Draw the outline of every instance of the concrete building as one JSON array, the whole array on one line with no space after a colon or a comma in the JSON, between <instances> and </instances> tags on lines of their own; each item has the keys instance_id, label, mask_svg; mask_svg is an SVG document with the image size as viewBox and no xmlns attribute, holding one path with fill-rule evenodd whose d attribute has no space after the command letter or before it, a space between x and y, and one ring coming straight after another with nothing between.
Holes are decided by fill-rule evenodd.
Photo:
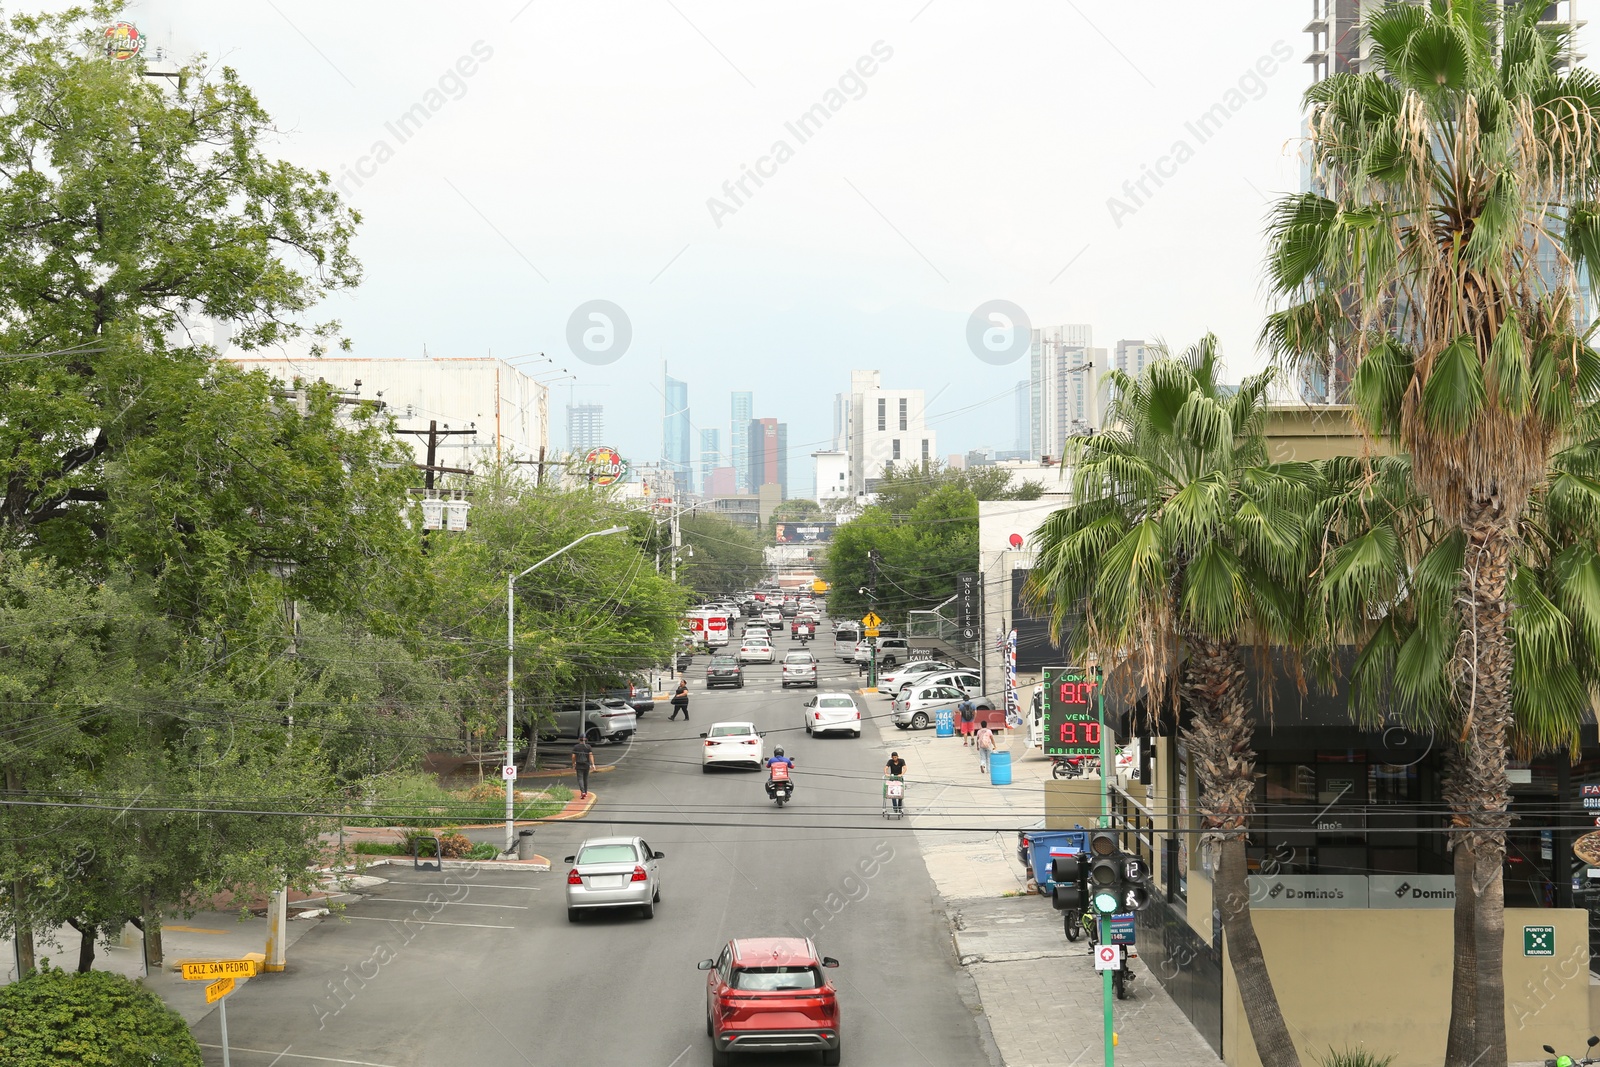
<instances>
[{"instance_id":1,"label":"concrete building","mask_svg":"<svg viewBox=\"0 0 1600 1067\"><path fill-rule=\"evenodd\" d=\"M1015 389L1015 435L1013 449L1024 454L1030 453L1031 437L1031 383L1027 379L1017 382Z\"/></svg>"},{"instance_id":2,"label":"concrete building","mask_svg":"<svg viewBox=\"0 0 1600 1067\"><path fill-rule=\"evenodd\" d=\"M704 497L709 498L733 496L737 491L737 481L735 468L729 466L723 466L712 469L705 479L701 492Z\"/></svg>"},{"instance_id":3,"label":"concrete building","mask_svg":"<svg viewBox=\"0 0 1600 1067\"><path fill-rule=\"evenodd\" d=\"M1092 347L1092 329L1088 325L1071 324L1033 330L1030 357L1030 451L1034 457L1060 457L1067 437L1100 427L1102 404L1099 386L1109 367L1106 350Z\"/></svg>"},{"instance_id":4,"label":"concrete building","mask_svg":"<svg viewBox=\"0 0 1600 1067\"><path fill-rule=\"evenodd\" d=\"M324 381L343 393L383 401L401 429L427 429L431 420L441 429L473 429L477 433L440 439L436 456L438 465L468 468L487 452L529 460L548 447L548 388L505 362L490 357L398 359L333 357L311 358L234 357L229 360L247 370L261 370L284 383ZM421 462L426 443L412 435L400 435Z\"/></svg>"},{"instance_id":5,"label":"concrete building","mask_svg":"<svg viewBox=\"0 0 1600 1067\"><path fill-rule=\"evenodd\" d=\"M1381 0L1312 0L1311 18L1303 29L1311 39L1310 50L1304 61L1310 68L1314 84L1336 73L1359 73L1370 68L1371 44L1360 30L1362 20L1381 6ZM1574 31L1586 24L1577 17L1577 0L1564 0L1548 4L1544 22L1570 25ZM1585 56L1577 53L1572 59L1581 61Z\"/></svg>"},{"instance_id":6,"label":"concrete building","mask_svg":"<svg viewBox=\"0 0 1600 1067\"><path fill-rule=\"evenodd\" d=\"M831 501L835 503L848 501L851 496L849 489L849 456L845 451L827 450L812 453L814 464L814 478L815 500L826 509Z\"/></svg>"},{"instance_id":7,"label":"concrete building","mask_svg":"<svg viewBox=\"0 0 1600 1067\"><path fill-rule=\"evenodd\" d=\"M886 465L913 467L938 458L937 435L925 425L925 399L923 389L883 389L879 370L852 371L851 392L835 397L835 449L849 455L848 483L851 496L859 501L871 494Z\"/></svg>"},{"instance_id":8,"label":"concrete building","mask_svg":"<svg viewBox=\"0 0 1600 1067\"><path fill-rule=\"evenodd\" d=\"M776 486L779 501L787 498L787 425L771 418L752 419L747 425L747 482L758 495L769 485Z\"/></svg>"},{"instance_id":9,"label":"concrete building","mask_svg":"<svg viewBox=\"0 0 1600 1067\"><path fill-rule=\"evenodd\" d=\"M713 470L728 464L721 450L721 434L718 428L707 428L700 430L699 469L699 483L702 493L707 492L704 488Z\"/></svg>"},{"instance_id":10,"label":"concrete building","mask_svg":"<svg viewBox=\"0 0 1600 1067\"><path fill-rule=\"evenodd\" d=\"M1117 341L1114 352L1113 365L1116 369L1136 379L1142 374L1148 362L1155 358L1155 352L1142 340L1125 340Z\"/></svg>"},{"instance_id":11,"label":"concrete building","mask_svg":"<svg viewBox=\"0 0 1600 1067\"><path fill-rule=\"evenodd\" d=\"M753 417L753 393L748 391L731 393L731 415L729 445L729 460L736 473L737 491L742 493L751 491L751 487L747 484L748 466L749 425Z\"/></svg>"},{"instance_id":12,"label":"concrete building","mask_svg":"<svg viewBox=\"0 0 1600 1067\"><path fill-rule=\"evenodd\" d=\"M591 449L605 444L604 419L603 405L585 402L585 404L568 404L566 408L567 418L566 446L568 453L585 454Z\"/></svg>"},{"instance_id":13,"label":"concrete building","mask_svg":"<svg viewBox=\"0 0 1600 1067\"><path fill-rule=\"evenodd\" d=\"M671 377L663 372L664 386L663 390L664 402L662 462L676 481L676 496L686 495L692 488L691 446L691 428L687 383Z\"/></svg>"}]
</instances>

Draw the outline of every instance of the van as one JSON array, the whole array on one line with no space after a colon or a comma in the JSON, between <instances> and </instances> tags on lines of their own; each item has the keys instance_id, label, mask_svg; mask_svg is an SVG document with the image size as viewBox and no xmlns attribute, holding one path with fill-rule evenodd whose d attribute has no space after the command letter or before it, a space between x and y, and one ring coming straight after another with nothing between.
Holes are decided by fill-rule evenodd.
<instances>
[{"instance_id":1,"label":"van","mask_svg":"<svg viewBox=\"0 0 1600 1067\"><path fill-rule=\"evenodd\" d=\"M857 643L861 640L861 629L857 623L843 623L836 628L834 634L834 651L839 658L847 662L853 662Z\"/></svg>"}]
</instances>

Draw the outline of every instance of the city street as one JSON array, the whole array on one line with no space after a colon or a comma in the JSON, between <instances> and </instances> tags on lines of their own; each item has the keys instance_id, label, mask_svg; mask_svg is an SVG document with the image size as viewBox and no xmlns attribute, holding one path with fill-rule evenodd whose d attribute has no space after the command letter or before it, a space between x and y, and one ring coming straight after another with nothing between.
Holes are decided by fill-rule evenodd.
<instances>
[{"instance_id":1,"label":"city street","mask_svg":"<svg viewBox=\"0 0 1600 1067\"><path fill-rule=\"evenodd\" d=\"M553 862L551 872L416 872L398 866L379 869L390 880L348 909L345 921L327 917L295 943L286 974L252 982L229 999L232 1062L244 1066L329 1062L379 1065L625 1063L678 1066L708 1063L703 974L694 968L731 937L806 934L843 965L831 974L841 991L845 1063L967 1065L996 1062L976 1017L972 983L956 962L945 917L908 824L880 818L882 747L871 722L862 736L807 737L798 710L811 690L778 691L778 666L751 665L744 689L704 693L704 656L690 669L692 722L669 721L665 702L641 718L639 733L626 749L601 749L601 762L616 764L591 782L601 799L587 820L540 827L536 845ZM567 856L584 836L635 832L664 854L661 904L648 922L630 913L568 923L562 898ZM796 759L796 796L780 810L765 798L762 773L732 768L701 772L699 733L718 720L749 720ZM823 690L859 687L857 671L818 646ZM209 1063L221 1063L218 1016L213 1012L195 1028ZM887 704L856 697L865 714L884 714ZM816 1062L813 1055L769 1057L772 1064Z\"/></svg>"}]
</instances>

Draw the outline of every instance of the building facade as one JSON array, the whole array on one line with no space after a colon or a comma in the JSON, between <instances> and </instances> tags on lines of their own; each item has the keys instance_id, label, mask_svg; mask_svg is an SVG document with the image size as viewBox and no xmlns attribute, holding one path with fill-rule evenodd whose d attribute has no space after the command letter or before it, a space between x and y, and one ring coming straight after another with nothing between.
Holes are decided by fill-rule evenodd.
<instances>
[{"instance_id":1,"label":"building facade","mask_svg":"<svg viewBox=\"0 0 1600 1067\"><path fill-rule=\"evenodd\" d=\"M830 505L849 501L851 497L849 486L849 455L844 451L826 450L812 453L814 464L814 478L815 500L826 509Z\"/></svg>"},{"instance_id":2,"label":"building facade","mask_svg":"<svg viewBox=\"0 0 1600 1067\"><path fill-rule=\"evenodd\" d=\"M713 470L726 465L726 461L721 448L721 431L716 428L701 429L699 436L699 485L702 493L706 492L705 487Z\"/></svg>"},{"instance_id":3,"label":"building facade","mask_svg":"<svg viewBox=\"0 0 1600 1067\"><path fill-rule=\"evenodd\" d=\"M1015 410L1015 433L1013 450L1027 454L1031 449L1031 384L1029 380L1022 380L1016 384L1014 398Z\"/></svg>"},{"instance_id":4,"label":"building facade","mask_svg":"<svg viewBox=\"0 0 1600 1067\"><path fill-rule=\"evenodd\" d=\"M675 479L677 496L690 492L692 475L691 458L691 428L687 383L664 374L664 403L662 463Z\"/></svg>"},{"instance_id":5,"label":"building facade","mask_svg":"<svg viewBox=\"0 0 1600 1067\"><path fill-rule=\"evenodd\" d=\"M1084 324L1069 324L1056 327L1033 329L1030 356L1030 453L1036 457L1061 457L1067 437L1100 427L1102 404L1099 386L1109 367L1106 350L1092 347L1092 328Z\"/></svg>"},{"instance_id":6,"label":"building facade","mask_svg":"<svg viewBox=\"0 0 1600 1067\"><path fill-rule=\"evenodd\" d=\"M771 418L752 419L748 424L748 439L747 481L758 495L765 486L776 486L779 500L787 499L787 425Z\"/></svg>"},{"instance_id":7,"label":"building facade","mask_svg":"<svg viewBox=\"0 0 1600 1067\"><path fill-rule=\"evenodd\" d=\"M604 419L603 405L598 404L567 404L567 436L566 445L568 453L581 455L596 447L605 444Z\"/></svg>"},{"instance_id":8,"label":"building facade","mask_svg":"<svg viewBox=\"0 0 1600 1067\"><path fill-rule=\"evenodd\" d=\"M701 493L705 498L726 497L735 495L737 482L735 470L730 465L713 468L705 478Z\"/></svg>"},{"instance_id":9,"label":"building facade","mask_svg":"<svg viewBox=\"0 0 1600 1067\"><path fill-rule=\"evenodd\" d=\"M736 473L737 491L742 493L752 491L747 483L749 454L748 449L749 440L748 436L750 423L753 417L753 393L748 391L731 393L731 415L729 445L729 460Z\"/></svg>"},{"instance_id":10,"label":"building facade","mask_svg":"<svg viewBox=\"0 0 1600 1067\"><path fill-rule=\"evenodd\" d=\"M938 458L937 435L925 424L925 395L922 389L884 389L880 371L852 371L851 390L848 396L840 395L835 402L836 439L842 433L845 448L834 450L848 453L849 466L847 482L851 498L861 500L872 493L886 466L906 468L932 462Z\"/></svg>"}]
</instances>

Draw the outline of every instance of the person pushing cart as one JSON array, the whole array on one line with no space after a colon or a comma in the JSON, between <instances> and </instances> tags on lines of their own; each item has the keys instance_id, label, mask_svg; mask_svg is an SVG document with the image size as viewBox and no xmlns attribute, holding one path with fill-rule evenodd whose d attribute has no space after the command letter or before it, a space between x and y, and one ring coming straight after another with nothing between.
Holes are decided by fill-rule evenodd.
<instances>
[{"instance_id":1,"label":"person pushing cart","mask_svg":"<svg viewBox=\"0 0 1600 1067\"><path fill-rule=\"evenodd\" d=\"M904 779L905 761L899 757L897 752L892 752L885 766L884 778L882 814L884 818L903 818L904 813L903 806L905 784Z\"/></svg>"}]
</instances>

